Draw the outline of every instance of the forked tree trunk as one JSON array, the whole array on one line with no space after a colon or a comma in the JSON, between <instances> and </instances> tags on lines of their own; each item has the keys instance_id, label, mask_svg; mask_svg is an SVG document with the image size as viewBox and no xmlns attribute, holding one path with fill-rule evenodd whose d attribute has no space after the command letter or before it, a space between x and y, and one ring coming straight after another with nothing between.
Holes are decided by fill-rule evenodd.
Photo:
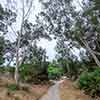
<instances>
[{"instance_id":1,"label":"forked tree trunk","mask_svg":"<svg viewBox=\"0 0 100 100\"><path fill-rule=\"evenodd\" d=\"M29 8L26 13L25 15L25 7L24 2L26 1L22 0L22 8L23 6L22 11L22 20L20 30L18 36L17 40L18 39L17 43L16 52L16 64L15 73L14 77L17 85L19 84L19 75L20 77L19 72L19 68L22 63L24 58L26 56L24 55L23 54L22 61L19 61L19 57L20 59L19 54L19 53L21 42L21 36L23 32L23 25L25 18L26 20L28 16L30 11L31 11L31 8L34 0L29 1L31 2Z\"/></svg>"},{"instance_id":2,"label":"forked tree trunk","mask_svg":"<svg viewBox=\"0 0 100 100\"><path fill-rule=\"evenodd\" d=\"M95 54L91 49L86 41L84 41L81 37L80 39L84 45L86 47L93 58L98 67L100 67L100 62L96 55Z\"/></svg>"},{"instance_id":3,"label":"forked tree trunk","mask_svg":"<svg viewBox=\"0 0 100 100\"><path fill-rule=\"evenodd\" d=\"M21 43L21 37L23 30L24 16L24 12L25 14L24 9L24 0L22 2L23 9L22 7L22 20L20 30L18 34L18 38L16 39L18 39L17 43L16 54L16 62L15 75L14 77L17 85L19 84L19 66L20 68L19 61L19 51Z\"/></svg>"}]
</instances>

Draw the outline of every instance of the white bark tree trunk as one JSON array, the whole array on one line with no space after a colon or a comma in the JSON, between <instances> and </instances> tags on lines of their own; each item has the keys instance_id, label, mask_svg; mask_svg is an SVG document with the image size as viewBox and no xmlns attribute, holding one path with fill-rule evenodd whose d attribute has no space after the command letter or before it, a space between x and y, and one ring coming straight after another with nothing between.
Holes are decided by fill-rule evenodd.
<instances>
[{"instance_id":1,"label":"white bark tree trunk","mask_svg":"<svg viewBox=\"0 0 100 100\"><path fill-rule=\"evenodd\" d=\"M93 52L86 41L84 41L81 37L80 39L84 45L86 47L93 58L98 67L100 67L100 62L98 58L96 56L94 52L94 50Z\"/></svg>"},{"instance_id":2,"label":"white bark tree trunk","mask_svg":"<svg viewBox=\"0 0 100 100\"><path fill-rule=\"evenodd\" d=\"M25 1L23 0L22 3L22 18L20 30L17 37L18 40L17 41L16 54L16 62L15 73L14 77L17 85L19 84L19 68L22 63L25 56L25 53L24 53L21 61L19 61L19 57L20 59L19 54L19 53L21 42L21 36L23 33L23 24L26 19L28 19L29 15L30 12L32 7L33 1L33 0L30 1L30 5L25 15L25 3L24 5Z\"/></svg>"},{"instance_id":3,"label":"white bark tree trunk","mask_svg":"<svg viewBox=\"0 0 100 100\"><path fill-rule=\"evenodd\" d=\"M19 80L19 55L20 43L20 38L21 38L19 34L18 37L16 52L16 63L15 72L15 76L14 76L16 84L20 83L18 82Z\"/></svg>"}]
</instances>

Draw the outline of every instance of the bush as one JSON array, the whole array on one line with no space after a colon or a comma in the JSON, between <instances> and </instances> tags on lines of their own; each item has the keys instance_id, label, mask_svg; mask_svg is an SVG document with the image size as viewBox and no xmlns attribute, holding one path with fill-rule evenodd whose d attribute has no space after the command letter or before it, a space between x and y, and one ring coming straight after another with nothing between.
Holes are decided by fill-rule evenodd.
<instances>
[{"instance_id":1,"label":"bush","mask_svg":"<svg viewBox=\"0 0 100 100\"><path fill-rule=\"evenodd\" d=\"M5 67L0 67L0 72L1 74L5 72Z\"/></svg>"},{"instance_id":2,"label":"bush","mask_svg":"<svg viewBox=\"0 0 100 100\"><path fill-rule=\"evenodd\" d=\"M0 67L0 72L1 76L10 77L11 78L12 77L13 78L14 77L15 67L11 67L9 66L7 67Z\"/></svg>"},{"instance_id":3,"label":"bush","mask_svg":"<svg viewBox=\"0 0 100 100\"><path fill-rule=\"evenodd\" d=\"M19 73L20 71L20 77L22 81L29 82L37 83L41 83L42 81L48 79L45 77L48 77L45 73L43 69L37 64L35 65L27 64L23 64L20 68Z\"/></svg>"},{"instance_id":4,"label":"bush","mask_svg":"<svg viewBox=\"0 0 100 100\"><path fill-rule=\"evenodd\" d=\"M98 69L96 69L92 72L86 72L81 75L79 79L78 84L81 89L85 90L86 93L90 95L95 97L96 96L100 96L100 68Z\"/></svg>"},{"instance_id":5,"label":"bush","mask_svg":"<svg viewBox=\"0 0 100 100\"><path fill-rule=\"evenodd\" d=\"M63 69L60 67L55 66L51 64L50 64L48 68L48 75L49 79L55 79L60 78L60 77L63 73Z\"/></svg>"},{"instance_id":6,"label":"bush","mask_svg":"<svg viewBox=\"0 0 100 100\"><path fill-rule=\"evenodd\" d=\"M19 86L15 84L9 84L7 85L8 91L14 91L19 90Z\"/></svg>"},{"instance_id":7,"label":"bush","mask_svg":"<svg viewBox=\"0 0 100 100\"><path fill-rule=\"evenodd\" d=\"M15 97L15 100L22 100L18 97Z\"/></svg>"},{"instance_id":8,"label":"bush","mask_svg":"<svg viewBox=\"0 0 100 100\"><path fill-rule=\"evenodd\" d=\"M10 66L6 67L0 67L0 73L4 73L8 72L12 74L14 74L15 70L15 67L11 67Z\"/></svg>"},{"instance_id":9,"label":"bush","mask_svg":"<svg viewBox=\"0 0 100 100\"><path fill-rule=\"evenodd\" d=\"M6 72L8 72L12 74L14 74L15 70L15 67L9 67L5 68Z\"/></svg>"}]
</instances>

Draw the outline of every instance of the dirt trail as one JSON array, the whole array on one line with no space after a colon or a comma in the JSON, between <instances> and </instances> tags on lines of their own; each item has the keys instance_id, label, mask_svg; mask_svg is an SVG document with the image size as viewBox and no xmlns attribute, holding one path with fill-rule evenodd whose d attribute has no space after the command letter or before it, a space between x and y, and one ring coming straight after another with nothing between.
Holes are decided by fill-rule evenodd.
<instances>
[{"instance_id":1,"label":"dirt trail","mask_svg":"<svg viewBox=\"0 0 100 100\"><path fill-rule=\"evenodd\" d=\"M61 100L60 97L60 90L59 92L60 83L63 81L59 81L57 82L56 80L55 84L56 85L54 85L49 89L47 94L43 96L40 100Z\"/></svg>"},{"instance_id":2,"label":"dirt trail","mask_svg":"<svg viewBox=\"0 0 100 100\"><path fill-rule=\"evenodd\" d=\"M60 86L60 95L61 99L59 100L100 100L100 99L93 99L89 97L89 96L84 94L82 90L81 92L81 90L76 88L73 86L73 82L72 82L69 80L65 80Z\"/></svg>"},{"instance_id":3,"label":"dirt trail","mask_svg":"<svg viewBox=\"0 0 100 100\"><path fill-rule=\"evenodd\" d=\"M76 88L73 86L73 82L72 82L69 80L61 80L63 81L56 82L56 84L51 87L50 88L48 91L48 93L43 96L40 100L100 100L100 98L96 99L94 99L90 97L89 96L84 94L82 90L81 92L81 90Z\"/></svg>"}]
</instances>

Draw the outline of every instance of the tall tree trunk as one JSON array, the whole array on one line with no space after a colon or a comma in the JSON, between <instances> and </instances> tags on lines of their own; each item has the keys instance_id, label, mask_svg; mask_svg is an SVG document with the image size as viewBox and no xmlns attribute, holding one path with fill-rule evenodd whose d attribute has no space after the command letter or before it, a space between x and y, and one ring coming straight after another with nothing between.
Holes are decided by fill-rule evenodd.
<instances>
[{"instance_id":1,"label":"tall tree trunk","mask_svg":"<svg viewBox=\"0 0 100 100\"><path fill-rule=\"evenodd\" d=\"M24 0L22 2L22 8L23 6L22 11L22 18L20 30L18 34L18 38L16 39L18 39L17 43L16 54L16 62L15 75L14 77L17 85L19 84L19 66L20 68L19 61L19 51L21 43L21 36L23 32L23 28L24 18L24 12L25 14L24 9Z\"/></svg>"},{"instance_id":2,"label":"tall tree trunk","mask_svg":"<svg viewBox=\"0 0 100 100\"><path fill-rule=\"evenodd\" d=\"M16 64L15 73L14 77L17 85L19 84L19 68L22 63L25 56L25 53L23 56L21 61L19 61L19 57L20 59L19 55L19 51L21 43L21 36L23 33L23 26L25 19L28 19L29 15L29 13L31 9L33 2L33 0L29 1L31 2L29 7L25 15L25 3L24 5L25 0L22 0L22 18L20 30L18 34L18 36L17 40L18 38L17 42L16 55Z\"/></svg>"},{"instance_id":3,"label":"tall tree trunk","mask_svg":"<svg viewBox=\"0 0 100 100\"><path fill-rule=\"evenodd\" d=\"M16 52L16 63L15 72L15 76L14 76L16 84L18 85L19 81L18 83L19 79L19 54L20 42L20 38L21 38L19 34L18 37Z\"/></svg>"},{"instance_id":4,"label":"tall tree trunk","mask_svg":"<svg viewBox=\"0 0 100 100\"><path fill-rule=\"evenodd\" d=\"M100 67L100 62L93 51L92 50L89 46L86 40L85 42L81 37L80 39L84 45L86 47L93 58L98 67Z\"/></svg>"}]
</instances>

